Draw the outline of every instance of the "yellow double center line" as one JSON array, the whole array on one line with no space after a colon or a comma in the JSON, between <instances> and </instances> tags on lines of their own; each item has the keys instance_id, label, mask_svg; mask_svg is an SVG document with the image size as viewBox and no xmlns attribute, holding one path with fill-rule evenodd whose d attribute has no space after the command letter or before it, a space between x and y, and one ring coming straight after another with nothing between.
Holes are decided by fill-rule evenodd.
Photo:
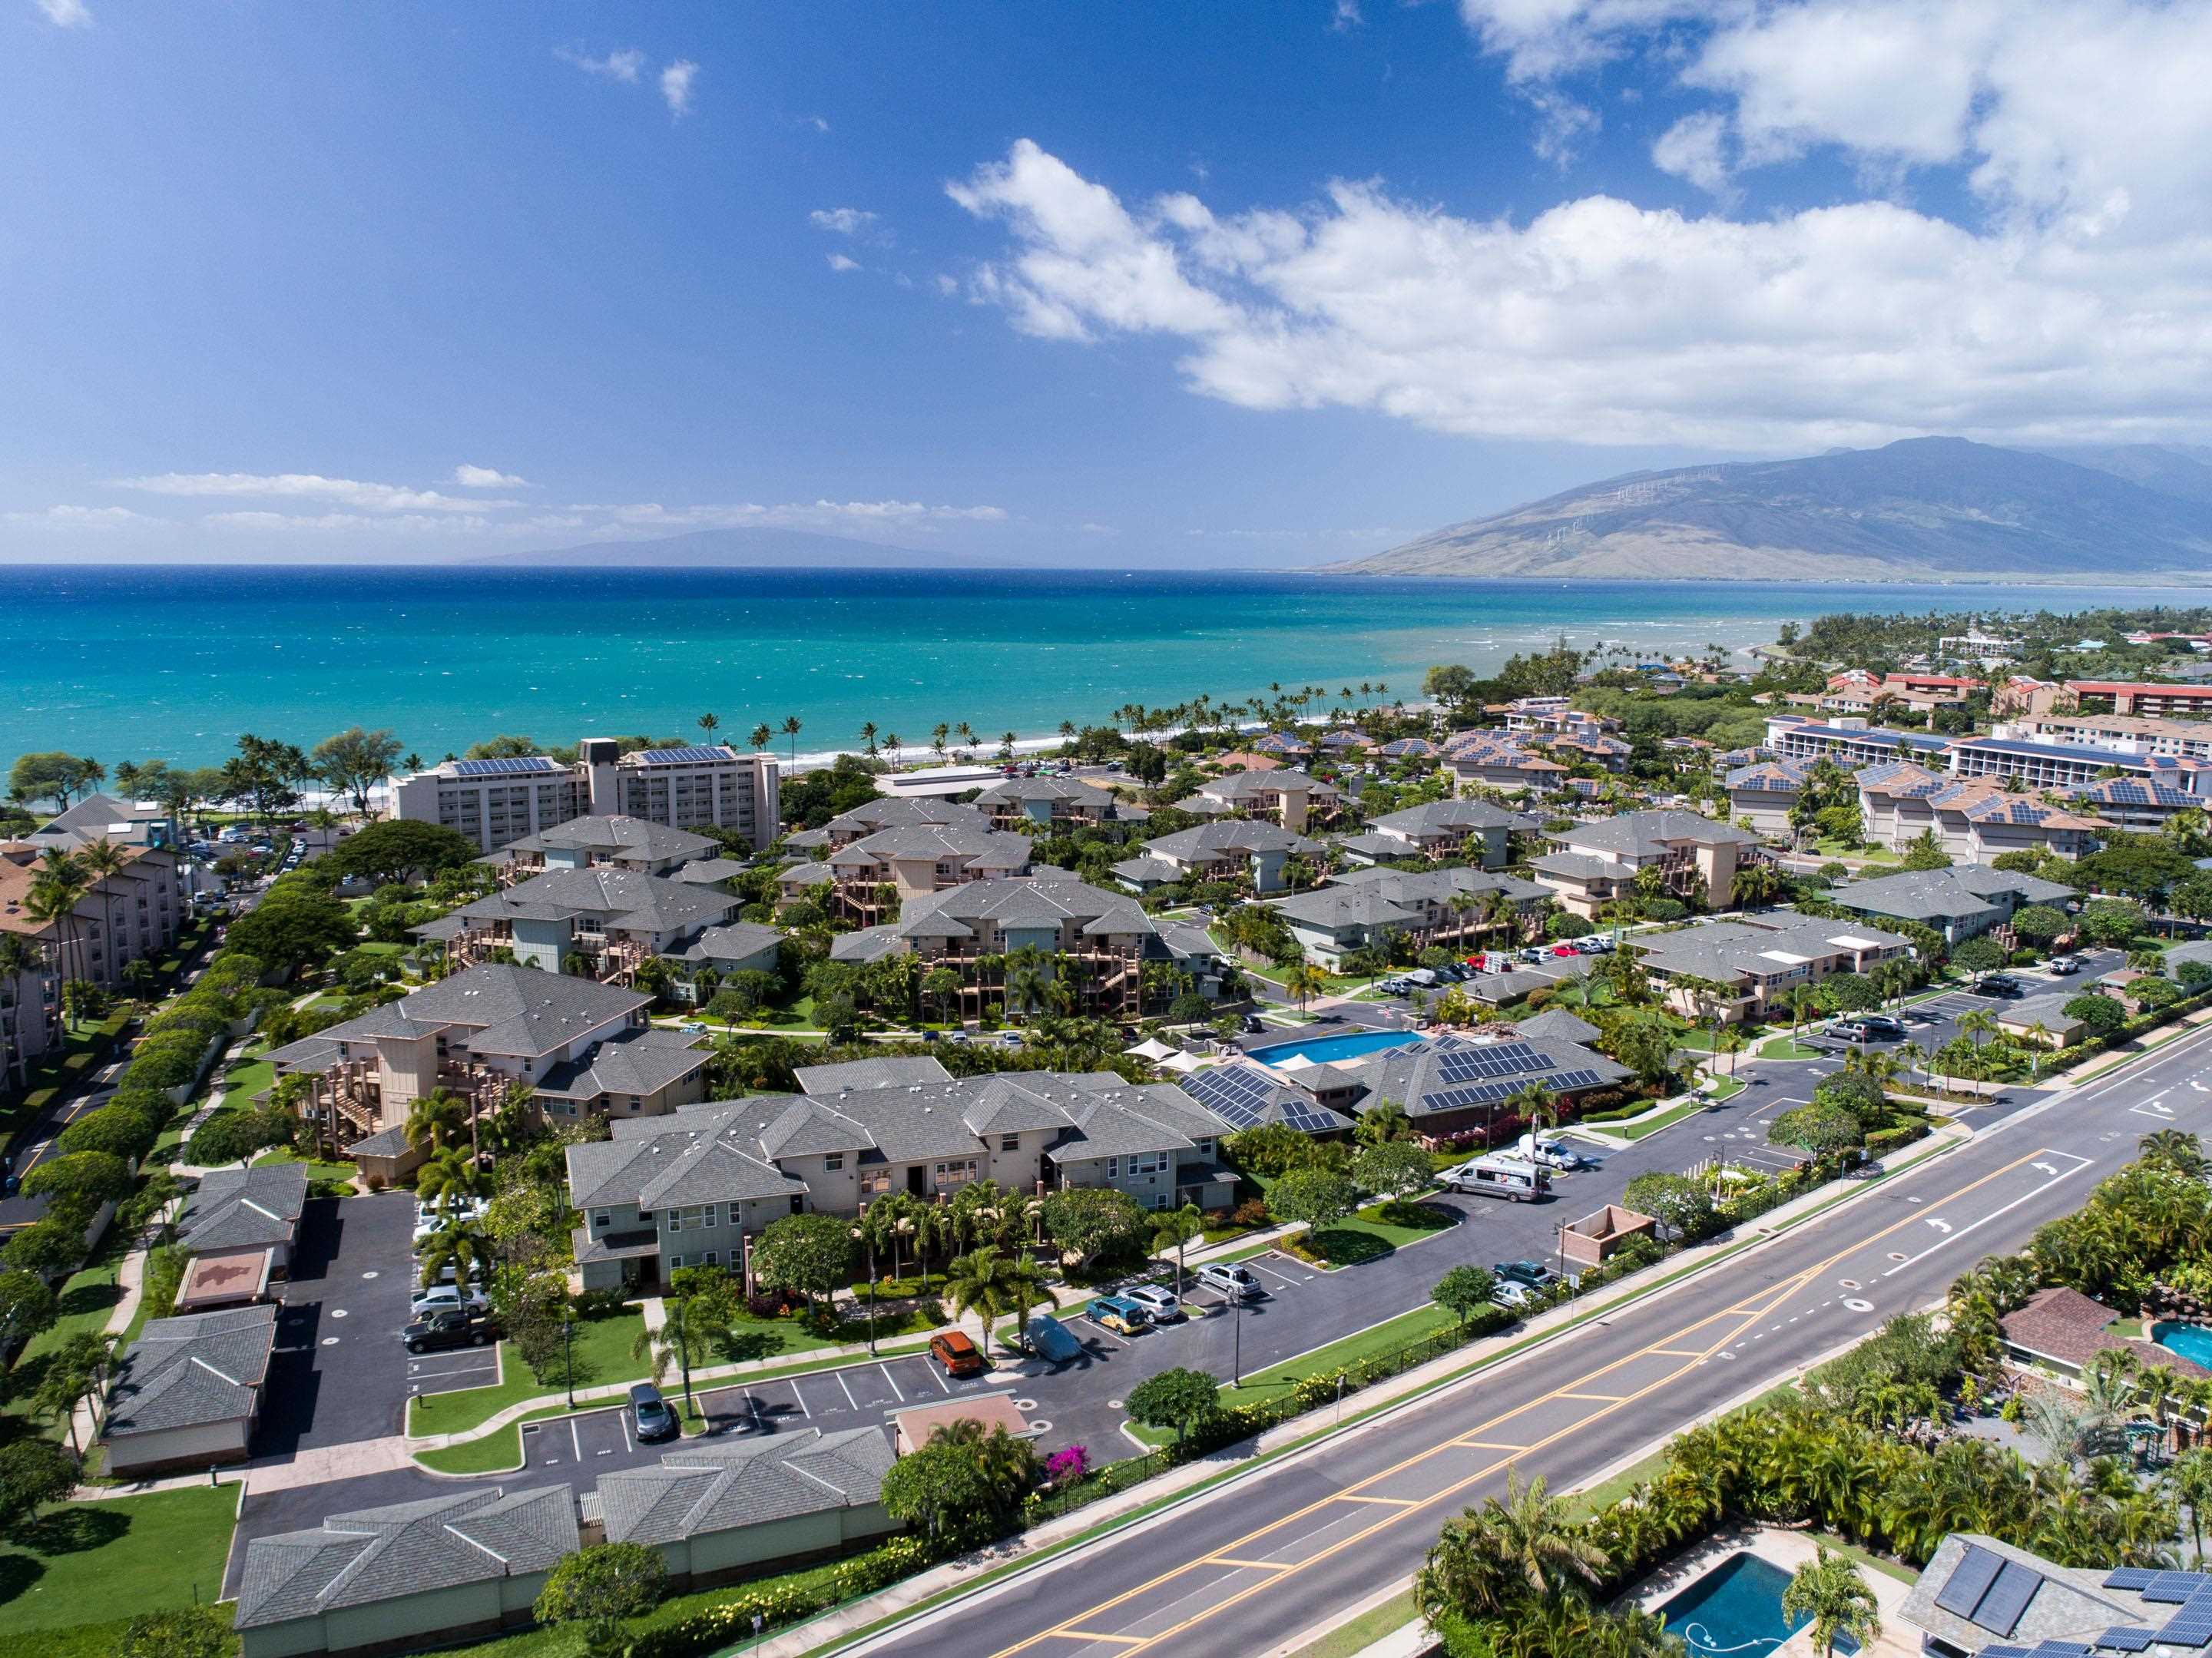
<instances>
[{"instance_id":1,"label":"yellow double center line","mask_svg":"<svg viewBox=\"0 0 2212 1658\"><path fill-rule=\"evenodd\" d=\"M1742 1302L1700 1319L1523 1404L1413 1454L1347 1488L1281 1516L1209 1554L1165 1571L991 1655L1007 1658L1049 1640L1105 1643L1132 1654L1170 1638L1346 1549L1451 1499L1531 1453L1542 1449L1659 1389L1723 1348L1838 1262L1925 1219L1922 1210L1847 1246L1775 1285L1753 1303ZM1141 1637L1102 1631L1091 1626L1125 1605L1155 1594L1163 1585L1206 1570L1262 1571L1267 1576L1168 1627ZM1263 1540L1290 1523L1341 1503L1386 1509L1382 1516L1305 1558L1293 1563L1270 1560ZM1369 1489L1434 1459L1468 1448L1504 1449L1505 1454L1426 1497L1411 1498L1377 1494ZM1601 1406L1523 1447L1498 1444L1495 1431L1517 1418L1560 1400L1600 1403ZM1656 1356L1684 1360L1656 1380L1626 1394L1589 1392L1592 1385L1620 1370ZM1944 1196L1946 1204L1954 1201L2048 1155L2041 1147ZM1717 1325L1724 1328L1700 1347L1694 1341Z\"/></svg>"}]
</instances>

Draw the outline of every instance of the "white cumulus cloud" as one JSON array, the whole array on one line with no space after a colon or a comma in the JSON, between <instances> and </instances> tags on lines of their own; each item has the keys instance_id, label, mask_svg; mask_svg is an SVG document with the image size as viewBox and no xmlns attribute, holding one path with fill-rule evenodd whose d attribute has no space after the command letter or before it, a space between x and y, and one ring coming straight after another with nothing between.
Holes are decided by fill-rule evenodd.
<instances>
[{"instance_id":1,"label":"white cumulus cloud","mask_svg":"<svg viewBox=\"0 0 2212 1658\"><path fill-rule=\"evenodd\" d=\"M5 521L13 524L74 530L109 531L159 525L165 520L119 507L92 507L71 504L58 504L41 510L11 511L4 514Z\"/></svg>"},{"instance_id":2,"label":"white cumulus cloud","mask_svg":"<svg viewBox=\"0 0 2212 1658\"><path fill-rule=\"evenodd\" d=\"M56 27L68 28L89 27L93 21L92 15L82 0L34 0L38 9L49 22Z\"/></svg>"},{"instance_id":3,"label":"white cumulus cloud","mask_svg":"<svg viewBox=\"0 0 2212 1658\"><path fill-rule=\"evenodd\" d=\"M809 222L817 229L848 236L857 236L867 231L876 222L878 216L872 212L851 207L841 207L830 210L815 210L809 213Z\"/></svg>"},{"instance_id":4,"label":"white cumulus cloud","mask_svg":"<svg viewBox=\"0 0 2212 1658\"><path fill-rule=\"evenodd\" d=\"M308 474L169 473L116 480L116 487L162 495L258 498L291 498L326 501L357 511L380 513L411 512L471 513L517 503L452 497L433 490Z\"/></svg>"},{"instance_id":5,"label":"white cumulus cloud","mask_svg":"<svg viewBox=\"0 0 2212 1658\"><path fill-rule=\"evenodd\" d=\"M692 106L695 82L699 71L699 65L691 60L678 60L669 64L661 71L659 81L660 93L672 114L679 118L688 113Z\"/></svg>"},{"instance_id":6,"label":"white cumulus cloud","mask_svg":"<svg viewBox=\"0 0 2212 1658\"><path fill-rule=\"evenodd\" d=\"M559 59L588 73L624 83L635 84L646 64L646 54L636 48L613 49L602 57L593 58L574 48L556 48L556 55Z\"/></svg>"},{"instance_id":7,"label":"white cumulus cloud","mask_svg":"<svg viewBox=\"0 0 2212 1658\"><path fill-rule=\"evenodd\" d=\"M997 522L1007 519L1007 511L996 506L932 505L915 501L836 501L823 500L773 505L746 503L671 506L658 502L574 505L568 511L635 530L678 530L696 528L762 526L850 530L883 529L896 526L930 527L950 521Z\"/></svg>"},{"instance_id":8,"label":"white cumulus cloud","mask_svg":"<svg viewBox=\"0 0 2212 1658\"><path fill-rule=\"evenodd\" d=\"M1566 200L1524 221L1462 217L1369 181L1333 181L1315 201L1219 216L1188 193L1128 203L1027 140L946 188L957 203L1005 231L1006 248L970 272L964 292L1037 337L1077 343L1145 335L1176 342L1185 380L1198 392L1252 409L1360 407L1454 433L1607 444L1666 443L1766 451L1872 442L1933 430L2014 440L2201 435L2212 427L2212 242L2194 216L2212 192L2212 102L2186 90L2212 82L2212 8L2203 9L2203 72L2194 81L2155 60L2181 52L2179 15L2139 15L2134 124L2101 133L2048 89L2020 100L2022 133L1961 153L1979 188L2004 202L1986 221L1963 224L1881 198L1738 218L1648 209L1607 195ZM1722 185L1730 143L1757 155L1779 129L1731 122L1674 131L1665 155L1684 176ZM2081 94L2114 79L2113 52L2085 36L2052 75ZM1544 64L1572 63L1611 46L1608 35L1536 31ZM1596 12L1583 0L1524 0L1528 17ZM2190 191L2152 214L2128 203L2180 183ZM1978 132L2013 119L2010 99L1977 110Z\"/></svg>"},{"instance_id":9,"label":"white cumulus cloud","mask_svg":"<svg viewBox=\"0 0 2212 1658\"><path fill-rule=\"evenodd\" d=\"M828 265L834 271L841 274L861 270L859 262L841 252L834 252L827 256Z\"/></svg>"},{"instance_id":10,"label":"white cumulus cloud","mask_svg":"<svg viewBox=\"0 0 2212 1658\"><path fill-rule=\"evenodd\" d=\"M458 485L472 489L511 488L529 488L527 479L491 468L461 463L454 468L453 481Z\"/></svg>"},{"instance_id":11,"label":"white cumulus cloud","mask_svg":"<svg viewBox=\"0 0 2212 1658\"><path fill-rule=\"evenodd\" d=\"M492 527L489 519L476 516L452 516L411 513L382 517L341 511L319 514L292 514L264 510L240 510L204 514L199 522L209 528L255 532L325 534L370 532L435 536L476 534Z\"/></svg>"}]
</instances>

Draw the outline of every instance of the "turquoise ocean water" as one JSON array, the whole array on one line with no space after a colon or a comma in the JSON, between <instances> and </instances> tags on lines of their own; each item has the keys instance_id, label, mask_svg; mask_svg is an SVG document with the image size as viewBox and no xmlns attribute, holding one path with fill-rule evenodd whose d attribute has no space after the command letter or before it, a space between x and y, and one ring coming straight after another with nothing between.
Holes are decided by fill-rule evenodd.
<instances>
[{"instance_id":1,"label":"turquoise ocean water","mask_svg":"<svg viewBox=\"0 0 2212 1658\"><path fill-rule=\"evenodd\" d=\"M1240 701L1271 684L1383 683L1410 701L1431 663L1486 666L1563 634L1577 647L1620 641L1639 653L1770 641L1778 621L1845 609L1966 610L2145 602L2141 590L1626 582L1464 582L1146 572L528 571L402 568L0 568L0 765L30 748L197 765L219 761L241 731L308 744L353 723L388 728L430 758L500 732L563 743L587 734L690 733L702 712L717 714L724 738L798 715L799 753L856 744L866 720L922 750L933 724L969 721L981 736L1047 734L1064 719L1103 720L1125 702L1170 706L1201 693Z\"/></svg>"}]
</instances>

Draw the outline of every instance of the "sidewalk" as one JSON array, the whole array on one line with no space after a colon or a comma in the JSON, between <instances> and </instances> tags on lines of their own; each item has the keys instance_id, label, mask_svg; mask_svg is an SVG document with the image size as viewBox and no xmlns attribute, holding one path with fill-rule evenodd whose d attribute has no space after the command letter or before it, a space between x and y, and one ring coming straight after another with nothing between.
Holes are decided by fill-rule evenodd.
<instances>
[{"instance_id":1,"label":"sidewalk","mask_svg":"<svg viewBox=\"0 0 2212 1658\"><path fill-rule=\"evenodd\" d=\"M139 1235L117 1268L116 1284L124 1292L100 1327L102 1335L118 1336L129 1327L143 1297L149 1242L171 1217L178 1200L173 1200ZM98 1419L91 1399L81 1400L73 1411L72 1422L79 1442L89 1448L97 1434Z\"/></svg>"}]
</instances>

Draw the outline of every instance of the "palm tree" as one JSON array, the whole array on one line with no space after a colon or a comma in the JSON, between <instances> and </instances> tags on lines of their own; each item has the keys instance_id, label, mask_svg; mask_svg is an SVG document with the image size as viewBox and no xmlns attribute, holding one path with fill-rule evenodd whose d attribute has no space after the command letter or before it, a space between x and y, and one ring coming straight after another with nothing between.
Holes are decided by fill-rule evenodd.
<instances>
[{"instance_id":1,"label":"palm tree","mask_svg":"<svg viewBox=\"0 0 2212 1658\"><path fill-rule=\"evenodd\" d=\"M49 863L33 880L21 905L25 917L42 927L51 924L58 933L59 963L64 979L82 978L82 949L77 939L77 908L84 894L83 878L73 864L64 860L59 864Z\"/></svg>"},{"instance_id":2,"label":"palm tree","mask_svg":"<svg viewBox=\"0 0 2212 1658\"><path fill-rule=\"evenodd\" d=\"M957 726L955 733L963 750L971 749L978 740L971 724L963 720Z\"/></svg>"},{"instance_id":3,"label":"palm tree","mask_svg":"<svg viewBox=\"0 0 2212 1658\"><path fill-rule=\"evenodd\" d=\"M988 1354L995 1321L1001 1315L1018 1306L1023 1313L1044 1295L1041 1272L1026 1257L1006 1254L994 1245L987 1245L955 1258L949 1270L945 1298L957 1315L974 1309L982 1321Z\"/></svg>"},{"instance_id":4,"label":"palm tree","mask_svg":"<svg viewBox=\"0 0 2212 1658\"><path fill-rule=\"evenodd\" d=\"M1812 1640L1825 1658L1832 1658L1837 1636L1848 1636L1861 1650L1870 1646L1882 1629L1878 1606L1855 1564L1842 1555L1831 1556L1825 1546L1816 1546L1816 1559L1798 1568L1784 1592L1781 1606L1786 1616L1808 1618Z\"/></svg>"},{"instance_id":5,"label":"palm tree","mask_svg":"<svg viewBox=\"0 0 2212 1658\"><path fill-rule=\"evenodd\" d=\"M456 1283L465 1286L476 1276L488 1272L492 1260L489 1241L474 1226L454 1225L434 1231L423 1252L421 1283L426 1288L438 1284L441 1270L450 1264L453 1269Z\"/></svg>"},{"instance_id":6,"label":"palm tree","mask_svg":"<svg viewBox=\"0 0 2212 1658\"><path fill-rule=\"evenodd\" d=\"M417 1171L416 1188L418 1202L425 1209L448 1208L459 1211L472 1200L485 1194L489 1186L483 1170L474 1159L456 1147L440 1151Z\"/></svg>"},{"instance_id":7,"label":"palm tree","mask_svg":"<svg viewBox=\"0 0 2212 1658\"><path fill-rule=\"evenodd\" d=\"M713 741L714 732L720 723L717 716L710 711L699 716L696 722L710 744Z\"/></svg>"},{"instance_id":8,"label":"palm tree","mask_svg":"<svg viewBox=\"0 0 2212 1658\"><path fill-rule=\"evenodd\" d=\"M43 967L44 955L40 948L25 935L11 932L0 932L0 984L8 984L38 972ZM0 1056L0 1075L11 1067L16 1072L19 1088L27 1086L27 1046L23 1038L22 1023L26 1001L19 991L15 998L19 1012L9 1053Z\"/></svg>"},{"instance_id":9,"label":"palm tree","mask_svg":"<svg viewBox=\"0 0 2212 1658\"><path fill-rule=\"evenodd\" d=\"M1999 1034L1999 1027L1996 1015L1985 1009L1974 1009L1961 1016L1958 1022L1960 1031L1972 1038L1974 1053L1978 1057L1984 1039Z\"/></svg>"},{"instance_id":10,"label":"palm tree","mask_svg":"<svg viewBox=\"0 0 2212 1658\"><path fill-rule=\"evenodd\" d=\"M104 837L90 840L76 854L90 887L100 896L107 942L106 960L107 975L111 984L120 969L119 950L112 906L113 894L112 881L122 874L130 862L119 847Z\"/></svg>"},{"instance_id":11,"label":"palm tree","mask_svg":"<svg viewBox=\"0 0 2212 1658\"><path fill-rule=\"evenodd\" d=\"M765 749L772 739L773 733L769 726L763 722L755 726L749 734L749 739L752 749L757 751Z\"/></svg>"},{"instance_id":12,"label":"palm tree","mask_svg":"<svg viewBox=\"0 0 2212 1658\"><path fill-rule=\"evenodd\" d=\"M447 1136L457 1131L470 1114L465 1102L448 1090L438 1089L410 1102L404 1127L405 1138L411 1148L428 1143L434 1154L446 1150Z\"/></svg>"},{"instance_id":13,"label":"palm tree","mask_svg":"<svg viewBox=\"0 0 2212 1658\"><path fill-rule=\"evenodd\" d=\"M1283 987L1285 992L1296 999L1301 1012L1304 1011L1311 996L1323 993L1328 987L1328 976L1310 963L1302 959L1291 966L1285 975Z\"/></svg>"},{"instance_id":14,"label":"palm tree","mask_svg":"<svg viewBox=\"0 0 2212 1658\"><path fill-rule=\"evenodd\" d=\"M2212 1503L2212 1449L2200 1445L2183 1454L2167 1472L2165 1483L2172 1499L2189 1509L2193 1560L2201 1564L2205 1557L2203 1526L2203 1509Z\"/></svg>"},{"instance_id":15,"label":"palm tree","mask_svg":"<svg viewBox=\"0 0 2212 1658\"><path fill-rule=\"evenodd\" d=\"M1576 1579L1587 1585L1598 1582L1610 1563L1604 1551L1589 1540L1583 1527L1571 1518L1567 1503L1549 1496L1546 1481L1540 1475L1522 1487L1516 1470L1509 1473L1509 1488L1504 1502L1488 1498L1482 1514L1501 1563L1538 1599L1548 1600L1564 1592Z\"/></svg>"},{"instance_id":16,"label":"palm tree","mask_svg":"<svg viewBox=\"0 0 2212 1658\"><path fill-rule=\"evenodd\" d=\"M792 739L791 752L792 762L795 768L796 752L796 738L802 728L802 722L797 715L788 715L783 720L780 727L781 733Z\"/></svg>"},{"instance_id":17,"label":"palm tree","mask_svg":"<svg viewBox=\"0 0 2212 1658\"><path fill-rule=\"evenodd\" d=\"M863 739L864 751L868 757L874 758L878 752L878 728L873 720L864 722L860 732Z\"/></svg>"},{"instance_id":18,"label":"palm tree","mask_svg":"<svg viewBox=\"0 0 2212 1658\"><path fill-rule=\"evenodd\" d=\"M1156 1252L1172 1247L1176 1257L1176 1293L1179 1297L1182 1291L1185 1253L1188 1242L1203 1234L1205 1223L1202 1211L1194 1203L1187 1202L1179 1209L1158 1212L1154 1218L1152 1247Z\"/></svg>"},{"instance_id":19,"label":"palm tree","mask_svg":"<svg viewBox=\"0 0 2212 1658\"><path fill-rule=\"evenodd\" d=\"M932 750L941 763L945 757L951 729L947 723L939 721L932 729Z\"/></svg>"},{"instance_id":20,"label":"palm tree","mask_svg":"<svg viewBox=\"0 0 2212 1658\"><path fill-rule=\"evenodd\" d=\"M671 1294L663 1301L666 1317L659 1330L641 1328L631 1346L630 1356L634 1361L652 1353L652 1374L656 1383L663 1381L672 1363L678 1368L687 1411L696 1418L697 1413L692 1394L691 1370L712 1356L715 1342L727 1329L725 1299L696 1292Z\"/></svg>"},{"instance_id":21,"label":"palm tree","mask_svg":"<svg viewBox=\"0 0 2212 1658\"><path fill-rule=\"evenodd\" d=\"M1044 993L1048 981L1041 953L1035 945L1022 945L1005 955L1003 973L1004 999L1007 1014L1032 1012Z\"/></svg>"}]
</instances>

